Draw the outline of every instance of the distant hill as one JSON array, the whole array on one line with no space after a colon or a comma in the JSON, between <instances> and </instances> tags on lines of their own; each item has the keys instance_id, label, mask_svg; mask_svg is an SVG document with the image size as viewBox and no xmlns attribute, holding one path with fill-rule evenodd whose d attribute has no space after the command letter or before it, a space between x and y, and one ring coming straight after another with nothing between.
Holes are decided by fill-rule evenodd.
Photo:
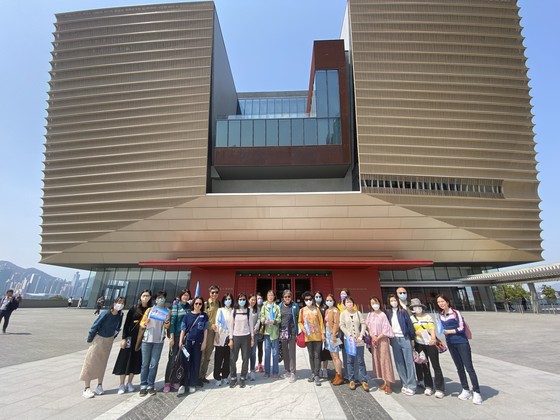
<instances>
[{"instance_id":1,"label":"distant hill","mask_svg":"<svg viewBox=\"0 0 560 420\"><path fill-rule=\"evenodd\" d=\"M0 260L0 282L8 279L15 275L22 278L29 278L32 274L39 276L47 280L55 280L59 278L50 275L38 269L34 268L23 268L16 265L8 261Z\"/></svg>"}]
</instances>

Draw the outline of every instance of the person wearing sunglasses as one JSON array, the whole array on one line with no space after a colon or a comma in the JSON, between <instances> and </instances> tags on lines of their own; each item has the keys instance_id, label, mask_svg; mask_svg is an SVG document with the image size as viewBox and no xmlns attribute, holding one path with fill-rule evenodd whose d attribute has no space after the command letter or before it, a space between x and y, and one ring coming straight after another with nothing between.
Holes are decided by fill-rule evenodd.
<instances>
[{"instance_id":1,"label":"person wearing sunglasses","mask_svg":"<svg viewBox=\"0 0 560 420\"><path fill-rule=\"evenodd\" d=\"M315 303L314 296L311 292L307 291L302 296L305 306L300 310L298 324L300 330L304 332L305 340L309 356L309 360L312 372L311 376L307 382L315 382L315 385L320 386L321 384L319 375L321 362L320 355L323 343L325 340L325 331L322 314Z\"/></svg>"},{"instance_id":2,"label":"person wearing sunglasses","mask_svg":"<svg viewBox=\"0 0 560 420\"><path fill-rule=\"evenodd\" d=\"M209 383L207 376L207 372L214 347L212 344L215 338L215 333L213 326L216 322L216 317L219 307L220 309L219 293L220 289L216 284L209 287L209 298L204 304L203 311L208 315L209 321L207 343L209 343L203 353L201 363L199 378L197 386L202 387L205 383Z\"/></svg>"},{"instance_id":3,"label":"person wearing sunglasses","mask_svg":"<svg viewBox=\"0 0 560 420\"><path fill-rule=\"evenodd\" d=\"M286 288L283 293L280 305L281 316L280 335L280 339L284 361L284 366L285 372L283 377L289 379L289 383L294 383L296 380L296 342L298 323L298 317L299 307L292 299L292 292Z\"/></svg>"},{"instance_id":4,"label":"person wearing sunglasses","mask_svg":"<svg viewBox=\"0 0 560 420\"><path fill-rule=\"evenodd\" d=\"M180 387L177 394L179 397L185 394L187 385L190 393L194 393L198 382L202 355L207 345L212 345L208 340L209 323L207 314L203 312L204 300L201 296L195 297L191 311L186 313L181 324L180 342L183 353L183 365L185 372L183 382ZM187 351L188 357L187 357L183 348Z\"/></svg>"},{"instance_id":5,"label":"person wearing sunglasses","mask_svg":"<svg viewBox=\"0 0 560 420\"><path fill-rule=\"evenodd\" d=\"M264 378L269 378L271 373L271 357L272 359L272 371L273 379L278 379L279 369L278 365L279 361L278 347L279 343L279 326L281 319L281 314L279 306L275 302L276 297L274 290L269 290L267 293L267 301L263 304L260 317L261 323L265 325L264 332L265 351L264 366Z\"/></svg>"}]
</instances>

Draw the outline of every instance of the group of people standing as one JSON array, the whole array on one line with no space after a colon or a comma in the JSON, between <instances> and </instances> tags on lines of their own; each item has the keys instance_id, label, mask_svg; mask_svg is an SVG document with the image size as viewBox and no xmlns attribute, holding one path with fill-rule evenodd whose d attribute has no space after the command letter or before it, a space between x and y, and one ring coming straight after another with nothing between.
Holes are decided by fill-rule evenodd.
<instances>
[{"instance_id":1,"label":"group of people standing","mask_svg":"<svg viewBox=\"0 0 560 420\"><path fill-rule=\"evenodd\" d=\"M457 368L463 391L458 397L463 400L472 399L476 405L482 402L467 335L468 328L461 314L451 307L449 299L441 294L436 299L441 311L434 320L419 299L408 300L405 288L397 288L397 295L388 295L386 309L378 297L372 296L369 302L371 311L366 315L361 312L347 289L342 289L337 303L334 294L304 292L302 308L294 301L292 291L285 289L278 304L274 290L268 290L265 299L258 293L248 295L242 292L235 297L228 292L220 299L218 286L211 286L206 302L201 296L192 297L188 289L183 290L170 309L165 308L165 291L158 292L154 304L151 290L144 290L135 306L128 311L122 330L121 348L112 373L120 376L119 394L136 391L132 383L135 375L140 374L140 396L156 394L155 381L165 338L169 337L169 355L166 367L163 393L176 388L178 397L192 392L210 382L207 378L209 362L214 352L213 378L217 386L245 387L247 382L256 380L256 372L263 372L265 378L286 379L291 383L296 382L296 345L307 347L311 371L308 381L320 387L327 376L326 363L331 359L336 373L330 382L335 386L347 383L351 390L358 388L369 391L365 360L365 348L372 352L373 376L383 380L380 390L391 395L395 381L390 347L402 386L401 393L412 396L421 386L425 395L443 399L445 392L443 375L439 362L441 343L437 337L438 323L443 329L447 346ZM87 341L93 344L88 350L80 378L85 384L83 396L87 398L103 394L102 382L113 340L120 332L125 298L118 298L112 308L100 314L90 329ZM279 367L280 349L284 363L284 373L280 376ZM89 385L95 378L99 383L93 392ZM239 376L236 368L240 354L242 361ZM472 392L469 387L465 371L471 376Z\"/></svg>"}]
</instances>

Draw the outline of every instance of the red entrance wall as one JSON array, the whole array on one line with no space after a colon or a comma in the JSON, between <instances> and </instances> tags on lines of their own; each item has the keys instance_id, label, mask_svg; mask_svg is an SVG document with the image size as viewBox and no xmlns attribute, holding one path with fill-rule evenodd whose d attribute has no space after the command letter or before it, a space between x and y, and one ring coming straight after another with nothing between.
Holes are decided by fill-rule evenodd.
<instances>
[{"instance_id":1,"label":"red entrance wall","mask_svg":"<svg viewBox=\"0 0 560 420\"><path fill-rule=\"evenodd\" d=\"M191 272L190 288L193 295L195 292L197 282L200 282L200 292L205 301L209 296L208 290L210 286L215 285L219 286L220 290L220 298L226 293L234 293L235 273L235 269L207 269L193 268Z\"/></svg>"}]
</instances>

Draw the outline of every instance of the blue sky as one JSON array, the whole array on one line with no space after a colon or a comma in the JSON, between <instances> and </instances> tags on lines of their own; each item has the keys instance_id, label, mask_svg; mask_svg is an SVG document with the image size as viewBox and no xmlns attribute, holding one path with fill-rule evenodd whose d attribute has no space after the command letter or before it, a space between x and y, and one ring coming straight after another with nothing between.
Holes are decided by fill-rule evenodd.
<instances>
[{"instance_id":1,"label":"blue sky","mask_svg":"<svg viewBox=\"0 0 560 420\"><path fill-rule=\"evenodd\" d=\"M75 270L39 264L43 156L46 108L54 14L68 11L153 3L169 3L174 1L143 0L73 0L3 0L0 33L3 44L3 57L0 73L3 91L0 109L0 260L8 260L23 267L36 267L52 275L70 279ZM316 39L334 39L339 37L346 0L291 0L275 1L253 0L216 0L216 6L236 85L237 91L306 90L308 85L312 42ZM560 221L557 216L559 199L555 186L559 173L556 159L560 151L560 143L557 138L558 100L560 93L558 78L560 27L556 19L560 14L560 0L519 0L529 71L537 146L542 218L544 257L546 263L560 262Z\"/></svg>"}]
</instances>

